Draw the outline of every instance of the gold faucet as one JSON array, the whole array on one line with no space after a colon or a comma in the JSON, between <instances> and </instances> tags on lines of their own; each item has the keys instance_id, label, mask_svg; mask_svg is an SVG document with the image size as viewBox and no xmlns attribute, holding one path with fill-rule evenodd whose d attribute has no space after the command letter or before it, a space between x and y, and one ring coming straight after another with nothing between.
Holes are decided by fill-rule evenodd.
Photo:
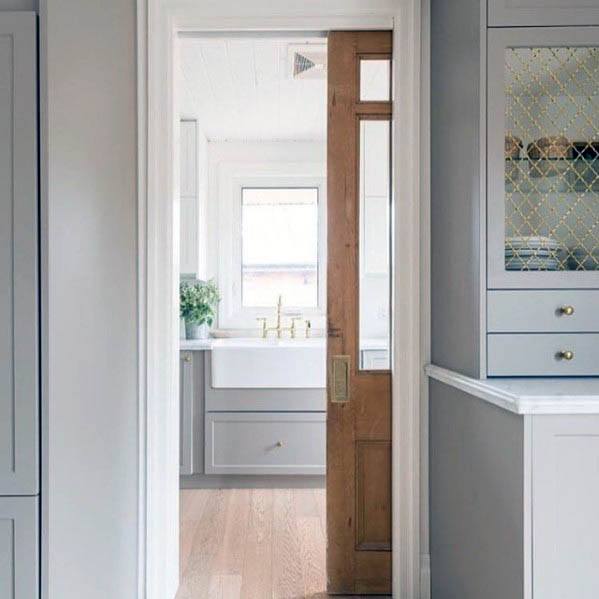
<instances>
[{"instance_id":1,"label":"gold faucet","mask_svg":"<svg viewBox=\"0 0 599 599\"><path fill-rule=\"evenodd\" d=\"M270 327L267 326L267 318L261 317L256 320L261 323L261 334L262 338L267 338L270 331L274 331L278 339L280 339L283 332L288 331L291 338L295 338L297 330L296 325L296 321L303 320L303 317L299 316L300 315L291 317L291 326L287 327L283 327L281 324L282 320L282 295L279 294L276 309L276 326Z\"/></svg>"}]
</instances>

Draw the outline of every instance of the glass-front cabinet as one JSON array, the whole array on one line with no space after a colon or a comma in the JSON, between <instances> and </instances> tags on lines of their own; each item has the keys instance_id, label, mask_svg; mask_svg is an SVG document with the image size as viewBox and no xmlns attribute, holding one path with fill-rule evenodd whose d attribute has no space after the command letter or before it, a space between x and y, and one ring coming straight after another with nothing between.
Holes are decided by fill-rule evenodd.
<instances>
[{"instance_id":1,"label":"glass-front cabinet","mask_svg":"<svg viewBox=\"0 0 599 599\"><path fill-rule=\"evenodd\" d=\"M487 103L488 107L487 218L488 242L488 285L490 289L571 288L599 288L599 28L504 28L489 31Z\"/></svg>"}]
</instances>

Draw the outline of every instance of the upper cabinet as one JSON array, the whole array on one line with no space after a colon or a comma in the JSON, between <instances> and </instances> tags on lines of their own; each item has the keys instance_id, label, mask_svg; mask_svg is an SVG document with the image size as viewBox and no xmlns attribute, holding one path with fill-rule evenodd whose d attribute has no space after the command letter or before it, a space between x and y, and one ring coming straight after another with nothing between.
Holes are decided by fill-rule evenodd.
<instances>
[{"instance_id":1,"label":"upper cabinet","mask_svg":"<svg viewBox=\"0 0 599 599\"><path fill-rule=\"evenodd\" d=\"M585 25L599 25L599 0L488 0L488 21L490 27L521 26L562 26Z\"/></svg>"},{"instance_id":2,"label":"upper cabinet","mask_svg":"<svg viewBox=\"0 0 599 599\"><path fill-rule=\"evenodd\" d=\"M33 13L10 13L0 17L0 495L32 495L38 492L39 419L38 384L38 226L37 163L36 17Z\"/></svg>"},{"instance_id":3,"label":"upper cabinet","mask_svg":"<svg viewBox=\"0 0 599 599\"><path fill-rule=\"evenodd\" d=\"M488 198L487 207L488 239L488 283L490 289L511 288L599 288L599 93L599 27L561 28L530 28L490 29L488 36Z\"/></svg>"}]
</instances>

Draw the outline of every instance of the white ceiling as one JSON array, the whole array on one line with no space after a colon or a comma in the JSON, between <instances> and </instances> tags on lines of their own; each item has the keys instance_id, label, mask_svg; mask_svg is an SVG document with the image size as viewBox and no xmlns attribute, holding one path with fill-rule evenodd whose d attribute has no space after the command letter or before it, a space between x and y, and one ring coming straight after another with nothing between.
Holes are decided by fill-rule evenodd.
<instances>
[{"instance_id":1,"label":"white ceiling","mask_svg":"<svg viewBox=\"0 0 599 599\"><path fill-rule=\"evenodd\" d=\"M245 140L326 140L326 79L293 79L288 50L290 44L325 44L324 38L247 38L181 37L180 42L177 93L181 117L196 118L202 131L209 141Z\"/></svg>"}]
</instances>

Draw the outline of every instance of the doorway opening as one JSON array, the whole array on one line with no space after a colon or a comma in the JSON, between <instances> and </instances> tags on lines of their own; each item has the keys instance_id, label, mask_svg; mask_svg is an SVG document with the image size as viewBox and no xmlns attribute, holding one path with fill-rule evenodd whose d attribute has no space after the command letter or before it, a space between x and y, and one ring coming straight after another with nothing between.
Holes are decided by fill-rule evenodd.
<instances>
[{"instance_id":1,"label":"doorway opening","mask_svg":"<svg viewBox=\"0 0 599 599\"><path fill-rule=\"evenodd\" d=\"M180 497L180 599L204 596L239 597L313 597L327 593L388 593L391 586L391 156L392 138L391 31L322 33L178 34L175 45L174 94L175 229L180 317L179 369Z\"/></svg>"}]
</instances>

